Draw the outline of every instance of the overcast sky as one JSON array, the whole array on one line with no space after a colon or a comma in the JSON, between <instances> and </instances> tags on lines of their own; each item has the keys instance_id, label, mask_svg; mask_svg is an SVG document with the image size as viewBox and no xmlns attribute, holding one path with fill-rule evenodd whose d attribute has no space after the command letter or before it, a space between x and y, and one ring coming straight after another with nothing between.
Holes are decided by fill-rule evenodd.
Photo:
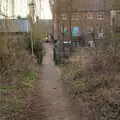
<instances>
[{"instance_id":1,"label":"overcast sky","mask_svg":"<svg viewBox=\"0 0 120 120\"><path fill-rule=\"evenodd\" d=\"M40 9L40 4L39 0L36 0L37 5L36 3L36 10L37 8L36 13L39 14L37 15L42 17L40 18L42 18L45 19L43 18L47 19L51 18L50 6L49 5L49 0L42 0L41 7L43 9ZM20 15L24 17L28 14L28 11L27 0L15 0L15 7L16 5L15 10L15 15Z\"/></svg>"},{"instance_id":2,"label":"overcast sky","mask_svg":"<svg viewBox=\"0 0 120 120\"><path fill-rule=\"evenodd\" d=\"M51 12L50 11L49 0L35 0L36 2L36 14L42 18L43 19L48 19L52 18ZM14 0L15 2L15 8L14 13L15 11L15 16L18 16L19 15L23 17L26 17L29 11L28 9L28 5L27 1L29 0ZM2 1L1 5L2 3L2 11L5 12L6 2L6 0L0 0L1 3ZM9 1L9 13L8 13L11 17L11 11L12 13L11 8L11 0L7 0ZM42 1L41 4L41 9L40 6L40 1Z\"/></svg>"},{"instance_id":3,"label":"overcast sky","mask_svg":"<svg viewBox=\"0 0 120 120\"><path fill-rule=\"evenodd\" d=\"M15 15L19 15L25 17L28 13L28 11L27 0L15 0Z\"/></svg>"},{"instance_id":4,"label":"overcast sky","mask_svg":"<svg viewBox=\"0 0 120 120\"><path fill-rule=\"evenodd\" d=\"M42 12L41 17L43 18L47 18L45 19L51 18L52 18L52 17L49 4L49 0L41 0L43 1L42 4L42 10L41 14Z\"/></svg>"}]
</instances>

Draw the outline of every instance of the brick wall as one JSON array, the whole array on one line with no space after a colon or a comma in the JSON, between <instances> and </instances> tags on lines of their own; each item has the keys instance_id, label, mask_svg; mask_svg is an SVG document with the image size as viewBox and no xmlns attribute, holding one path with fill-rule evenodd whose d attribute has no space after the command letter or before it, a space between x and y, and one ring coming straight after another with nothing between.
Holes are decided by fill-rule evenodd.
<instances>
[{"instance_id":1,"label":"brick wall","mask_svg":"<svg viewBox=\"0 0 120 120\"><path fill-rule=\"evenodd\" d=\"M86 31L90 30L91 28L95 28L93 29L100 31L98 30L103 29L105 33L106 31L109 32L110 28L110 12L86 12L82 11L84 12L75 13L71 14L71 20L72 26L78 26L82 29L80 30ZM63 26L68 27L69 27L68 23L69 25L67 14L65 19L65 14L64 17L61 15L61 19L60 22ZM99 18L100 17L102 18Z\"/></svg>"}]
</instances>

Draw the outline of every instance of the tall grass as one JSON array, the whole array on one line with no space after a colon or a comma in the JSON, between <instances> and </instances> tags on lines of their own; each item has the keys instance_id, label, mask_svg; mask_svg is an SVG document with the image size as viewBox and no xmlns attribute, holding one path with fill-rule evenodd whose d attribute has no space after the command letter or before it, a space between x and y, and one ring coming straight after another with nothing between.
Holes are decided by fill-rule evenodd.
<instances>
[{"instance_id":1,"label":"tall grass","mask_svg":"<svg viewBox=\"0 0 120 120\"><path fill-rule=\"evenodd\" d=\"M0 55L0 119L3 120L17 119L21 120L26 119L26 112L25 110L26 98L28 90L32 88L37 76L37 74L39 70L39 68L34 56L30 56L32 55L26 50L26 44L24 40L24 37L20 35L21 36L11 36L11 40L7 41L7 43L9 54L6 54L6 51L5 53ZM4 49L1 50L4 51Z\"/></svg>"},{"instance_id":2,"label":"tall grass","mask_svg":"<svg viewBox=\"0 0 120 120\"><path fill-rule=\"evenodd\" d=\"M120 88L119 90L120 84L120 45L118 44L114 45L116 46L110 45L108 46L103 49L99 49L93 52L96 53L91 57L92 59L89 63L84 65L84 67L81 67L80 63L73 63L68 65L64 70L62 79L68 84L69 83L70 93L83 101L88 103L89 105L89 110L91 110L93 114L95 120L115 120L120 119L119 110L120 112L120 94L119 96Z\"/></svg>"}]
</instances>

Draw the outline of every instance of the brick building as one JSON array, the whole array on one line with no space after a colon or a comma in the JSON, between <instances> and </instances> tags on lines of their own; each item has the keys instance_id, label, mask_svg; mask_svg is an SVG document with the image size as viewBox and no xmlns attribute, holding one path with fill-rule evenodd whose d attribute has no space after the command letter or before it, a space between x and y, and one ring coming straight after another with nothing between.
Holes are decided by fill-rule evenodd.
<instances>
[{"instance_id":1,"label":"brick building","mask_svg":"<svg viewBox=\"0 0 120 120\"><path fill-rule=\"evenodd\" d=\"M112 4L111 15L111 24L113 27L114 32L119 32L120 34L120 0L114 0Z\"/></svg>"},{"instance_id":2,"label":"brick building","mask_svg":"<svg viewBox=\"0 0 120 120\"><path fill-rule=\"evenodd\" d=\"M55 0L50 0L50 3L52 10L53 15L54 31L55 38L57 38L61 31L62 33L65 27L70 33L72 27L76 26L80 27L80 30L84 32L88 32L92 30L93 30L97 33L104 33L104 36L109 34L111 31L111 15L112 7L114 10L113 3L111 0L75 0L61 0L53 1ZM117 9L120 8L120 6L117 6Z\"/></svg>"}]
</instances>

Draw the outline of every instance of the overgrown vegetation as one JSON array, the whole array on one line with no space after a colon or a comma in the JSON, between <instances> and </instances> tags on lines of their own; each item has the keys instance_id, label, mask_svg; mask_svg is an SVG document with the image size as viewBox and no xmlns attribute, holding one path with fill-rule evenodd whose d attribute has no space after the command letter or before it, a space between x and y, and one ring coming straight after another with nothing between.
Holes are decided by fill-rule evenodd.
<instances>
[{"instance_id":1,"label":"overgrown vegetation","mask_svg":"<svg viewBox=\"0 0 120 120\"><path fill-rule=\"evenodd\" d=\"M4 48L7 48L7 53L5 50L4 53L0 51L3 54L0 54L0 119L3 120L8 120L17 119L21 120L26 119L26 110L25 106L26 102L26 98L28 90L33 87L34 82L36 79L39 69L37 62L34 56L30 56L32 55L26 50L27 44L25 43L23 35L13 35L9 36L10 39L8 40L2 50L4 50ZM4 39L8 39L8 35L7 37L3 37Z\"/></svg>"},{"instance_id":2,"label":"overgrown vegetation","mask_svg":"<svg viewBox=\"0 0 120 120\"><path fill-rule=\"evenodd\" d=\"M93 115L95 120L119 120L120 118L120 114L119 116L120 110L120 94L119 96L120 90L119 88L120 86L120 46L118 43L116 46L109 45L109 46L102 49L97 50L92 58L91 62L89 62L82 67L81 66L80 62L76 63L71 63L66 66L63 70L62 78L67 85L69 85L69 93L70 93L78 98L83 99L81 100L87 103L88 103L89 107L88 107L91 112L92 110Z\"/></svg>"},{"instance_id":3,"label":"overgrown vegetation","mask_svg":"<svg viewBox=\"0 0 120 120\"><path fill-rule=\"evenodd\" d=\"M39 64L42 64L43 57L45 52L43 45L43 41L39 38L40 39L36 38L33 38L33 50L35 57L36 55L37 61ZM30 34L28 34L26 36L27 48L31 53L32 50L31 45L31 41Z\"/></svg>"}]
</instances>

